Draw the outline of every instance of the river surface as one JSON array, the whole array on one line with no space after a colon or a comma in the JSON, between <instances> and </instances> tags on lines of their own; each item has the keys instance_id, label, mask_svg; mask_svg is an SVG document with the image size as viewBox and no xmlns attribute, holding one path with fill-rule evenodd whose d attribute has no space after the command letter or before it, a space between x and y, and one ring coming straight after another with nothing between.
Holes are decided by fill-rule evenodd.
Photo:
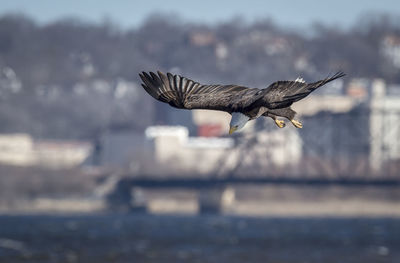
<instances>
[{"instance_id":1,"label":"river surface","mask_svg":"<svg viewBox=\"0 0 400 263\"><path fill-rule=\"evenodd\" d=\"M0 216L0 262L150 262L213 262L217 263L226 262L325 262L355 262L359 263L378 262L400 262L400 218L321 218L313 217L293 218L265 217L261 218L211 215L194 216L134 214L101 214L99 215L46 215Z\"/></svg>"}]
</instances>

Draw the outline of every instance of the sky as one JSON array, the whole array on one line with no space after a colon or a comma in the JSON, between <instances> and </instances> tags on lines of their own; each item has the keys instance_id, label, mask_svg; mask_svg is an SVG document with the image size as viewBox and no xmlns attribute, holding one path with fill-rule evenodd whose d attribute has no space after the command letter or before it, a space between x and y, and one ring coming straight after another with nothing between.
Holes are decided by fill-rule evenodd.
<instances>
[{"instance_id":1,"label":"sky","mask_svg":"<svg viewBox=\"0 0 400 263\"><path fill-rule=\"evenodd\" d=\"M156 0L77 0L0 0L0 15L10 13L21 13L29 15L42 25L67 17L77 17L84 21L93 22L101 22L106 18L125 28L136 27L140 25L149 14L160 12L171 14L176 14L185 21L206 23L211 24L228 20L236 16L240 16L250 22L260 19L271 18L279 25L293 27L306 27L317 21L328 25L332 25L344 28L349 27L363 14L370 12L386 12L400 16L400 0L336 0L332 1L314 0L301 0L296 1L282 0L273 1L251 0L240 1L214 0L189 1L177 0L164 1Z\"/></svg>"}]
</instances>

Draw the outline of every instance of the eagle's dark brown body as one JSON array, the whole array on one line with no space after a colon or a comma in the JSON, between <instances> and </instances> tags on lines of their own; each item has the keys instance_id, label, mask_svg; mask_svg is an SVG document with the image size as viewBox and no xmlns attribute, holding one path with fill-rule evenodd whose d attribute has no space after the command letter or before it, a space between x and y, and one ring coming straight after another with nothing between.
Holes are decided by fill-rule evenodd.
<instances>
[{"instance_id":1,"label":"eagle's dark brown body","mask_svg":"<svg viewBox=\"0 0 400 263\"><path fill-rule=\"evenodd\" d=\"M246 115L252 120L260 116L268 116L275 119L280 116L293 120L296 113L289 107L295 102L304 98L313 91L331 81L344 76L344 73L339 72L330 77L311 83L306 83L302 80L290 81L278 81L273 83L265 89L249 88L243 86L233 85L203 85L190 79L177 75L173 75L170 73L164 74L158 71L158 75L152 72L139 74L143 82L142 86L150 95L156 99L169 104L174 107L184 109L204 109L225 111L231 114L234 112L239 112Z\"/></svg>"}]
</instances>

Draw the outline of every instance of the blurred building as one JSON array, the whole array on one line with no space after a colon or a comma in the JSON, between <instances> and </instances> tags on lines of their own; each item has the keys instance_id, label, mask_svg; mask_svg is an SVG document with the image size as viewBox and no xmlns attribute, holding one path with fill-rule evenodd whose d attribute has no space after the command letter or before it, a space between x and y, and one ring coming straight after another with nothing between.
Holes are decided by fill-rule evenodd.
<instances>
[{"instance_id":1,"label":"blurred building","mask_svg":"<svg viewBox=\"0 0 400 263\"><path fill-rule=\"evenodd\" d=\"M129 167L131 171L142 170L142 166L147 162L152 163L153 158L152 154L151 145L147 142L143 133L142 132L126 131L110 131L103 135L101 139L98 143L99 145L98 149L99 159L97 165L113 168L124 167Z\"/></svg>"},{"instance_id":2,"label":"blurred building","mask_svg":"<svg viewBox=\"0 0 400 263\"><path fill-rule=\"evenodd\" d=\"M32 154L34 157L34 165L45 167L56 168L65 168L76 167L83 164L90 155L92 151L92 144L88 142L82 141L75 141L53 140L36 140L33 144L33 149Z\"/></svg>"},{"instance_id":3,"label":"blurred building","mask_svg":"<svg viewBox=\"0 0 400 263\"><path fill-rule=\"evenodd\" d=\"M26 134L0 134L0 162L7 165L24 166L38 166L54 168L66 168L78 166L84 162L91 152L91 144L86 142L74 141L43 140L39 141L33 140L31 136Z\"/></svg>"},{"instance_id":4,"label":"blurred building","mask_svg":"<svg viewBox=\"0 0 400 263\"><path fill-rule=\"evenodd\" d=\"M396 68L400 68L400 37L395 35L386 35L381 42L381 51L386 59Z\"/></svg>"},{"instance_id":5,"label":"blurred building","mask_svg":"<svg viewBox=\"0 0 400 263\"><path fill-rule=\"evenodd\" d=\"M296 130L274 131L256 133L253 138L243 138L239 142L232 137L190 137L188 129L182 126L152 126L147 128L144 134L130 133L110 133L104 136L103 141L104 148L102 152L101 165L111 167L130 167L131 172L138 172L148 174L177 174L181 173L200 174L216 174L230 172L239 166L244 167L251 167L255 166L266 168L273 166L295 165L301 158L301 141ZM246 144L256 140L256 144Z\"/></svg>"},{"instance_id":6,"label":"blurred building","mask_svg":"<svg viewBox=\"0 0 400 263\"><path fill-rule=\"evenodd\" d=\"M370 94L370 88L371 90L370 84L370 80L363 78L355 78L357 79L352 79L349 83L346 89L346 95L350 97L351 98L356 99L361 101L366 100L369 98Z\"/></svg>"},{"instance_id":7,"label":"blurred building","mask_svg":"<svg viewBox=\"0 0 400 263\"><path fill-rule=\"evenodd\" d=\"M0 162L5 164L23 166L30 165L34 163L34 158L32 154L33 146L33 140L29 135L25 134L0 134Z\"/></svg>"},{"instance_id":8,"label":"blurred building","mask_svg":"<svg viewBox=\"0 0 400 263\"><path fill-rule=\"evenodd\" d=\"M229 129L229 123L231 118L230 114L221 111L201 110L192 110L192 117L193 121L197 128L197 135L204 137L213 137L220 136L226 134Z\"/></svg>"},{"instance_id":9,"label":"blurred building","mask_svg":"<svg viewBox=\"0 0 400 263\"><path fill-rule=\"evenodd\" d=\"M360 173L371 168L377 173L387 163L400 160L400 95L396 86L388 85L382 80L352 79L347 86L343 95L314 95L293 105L296 110L301 113L305 129L301 129L300 133L303 143L303 152L305 159L309 157L337 161L336 165L349 162L355 167L362 162L365 170L359 169Z\"/></svg>"},{"instance_id":10,"label":"blurred building","mask_svg":"<svg viewBox=\"0 0 400 263\"><path fill-rule=\"evenodd\" d=\"M154 126L146 129L145 134L146 138L151 141L154 152L154 159L157 164L163 167L167 167L169 171L174 172L210 173L215 172L225 159L229 157L229 153L234 146L234 140L230 138L219 138L215 137L211 138L199 137L190 137L187 128L180 126Z\"/></svg>"},{"instance_id":11,"label":"blurred building","mask_svg":"<svg viewBox=\"0 0 400 263\"><path fill-rule=\"evenodd\" d=\"M207 46L214 45L216 42L217 41L216 36L213 32L204 30L205 31L199 30L201 31L195 31L190 33L189 38L189 43L194 46L202 47Z\"/></svg>"},{"instance_id":12,"label":"blurred building","mask_svg":"<svg viewBox=\"0 0 400 263\"><path fill-rule=\"evenodd\" d=\"M8 93L17 93L21 91L22 87L22 83L12 68L8 67L1 67L0 65L0 97L6 97Z\"/></svg>"},{"instance_id":13,"label":"blurred building","mask_svg":"<svg viewBox=\"0 0 400 263\"><path fill-rule=\"evenodd\" d=\"M359 104L358 100L354 98L349 96L339 95L314 95L295 103L292 107L297 112L300 117L308 116L312 116L319 113L324 111L334 113L347 113L352 109Z\"/></svg>"},{"instance_id":14,"label":"blurred building","mask_svg":"<svg viewBox=\"0 0 400 263\"><path fill-rule=\"evenodd\" d=\"M227 172L234 170L239 164L243 167L261 167L267 170L269 166L280 166L297 164L301 157L301 141L297 133L292 130L281 132L274 131L270 132L266 131L254 134L252 138L244 138L240 141L236 141L232 138L210 137L189 137L188 130L184 127L173 127L159 126L157 127L149 127L146 131L146 137L152 140L154 144L155 159L157 163L177 170L183 172L206 173ZM251 147L251 151L247 150Z\"/></svg>"},{"instance_id":15,"label":"blurred building","mask_svg":"<svg viewBox=\"0 0 400 263\"><path fill-rule=\"evenodd\" d=\"M370 117L370 129L371 143L370 162L372 167L375 171L379 171L384 163L393 160L400 160L400 96L391 96L387 94L386 86L383 80L375 80L373 87L372 94L369 106L371 114Z\"/></svg>"}]
</instances>

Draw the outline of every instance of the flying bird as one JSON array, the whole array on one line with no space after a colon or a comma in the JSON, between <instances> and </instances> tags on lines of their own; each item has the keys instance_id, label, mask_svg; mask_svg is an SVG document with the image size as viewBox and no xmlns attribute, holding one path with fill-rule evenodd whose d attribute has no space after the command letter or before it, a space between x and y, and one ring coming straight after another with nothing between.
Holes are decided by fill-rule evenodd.
<instances>
[{"instance_id":1,"label":"flying bird","mask_svg":"<svg viewBox=\"0 0 400 263\"><path fill-rule=\"evenodd\" d=\"M262 116L272 118L279 128L283 128L285 124L284 120L280 120L276 117L283 117L287 119L297 128L302 128L302 123L295 119L296 112L291 107L292 104L306 97L313 91L329 82L346 75L342 72L338 72L332 76L312 83L306 83L301 77L293 81L278 81L273 83L264 89L250 88L238 85L204 85L182 76L169 73L165 74L159 71L156 73L151 72L147 73L143 72L139 75L143 82L142 86L151 96L160 101L180 109L198 109L215 110L228 112L232 116L230 124L229 135L244 127L247 122Z\"/></svg>"}]
</instances>

